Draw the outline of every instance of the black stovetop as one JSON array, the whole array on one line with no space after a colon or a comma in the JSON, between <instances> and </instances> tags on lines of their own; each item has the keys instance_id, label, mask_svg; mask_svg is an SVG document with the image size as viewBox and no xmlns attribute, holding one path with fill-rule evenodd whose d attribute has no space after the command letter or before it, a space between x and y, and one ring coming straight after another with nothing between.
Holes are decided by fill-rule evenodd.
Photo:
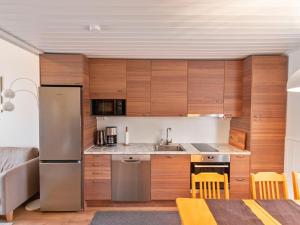
<instances>
[{"instance_id":1,"label":"black stovetop","mask_svg":"<svg viewBox=\"0 0 300 225\"><path fill-rule=\"evenodd\" d=\"M207 144L203 143L192 143L192 144L198 151L203 152L218 152L218 150L214 148Z\"/></svg>"}]
</instances>

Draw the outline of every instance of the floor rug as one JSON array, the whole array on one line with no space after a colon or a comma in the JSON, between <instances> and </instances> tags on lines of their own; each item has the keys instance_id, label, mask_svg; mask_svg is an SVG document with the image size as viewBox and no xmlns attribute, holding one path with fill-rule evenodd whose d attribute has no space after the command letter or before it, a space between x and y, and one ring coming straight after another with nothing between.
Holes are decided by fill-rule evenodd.
<instances>
[{"instance_id":1,"label":"floor rug","mask_svg":"<svg viewBox=\"0 0 300 225\"><path fill-rule=\"evenodd\" d=\"M123 212L115 211L108 211L106 212L96 212L96 213L90 225L180 225L180 219L178 213L174 211L160 212L162 211L121 211Z\"/></svg>"}]
</instances>

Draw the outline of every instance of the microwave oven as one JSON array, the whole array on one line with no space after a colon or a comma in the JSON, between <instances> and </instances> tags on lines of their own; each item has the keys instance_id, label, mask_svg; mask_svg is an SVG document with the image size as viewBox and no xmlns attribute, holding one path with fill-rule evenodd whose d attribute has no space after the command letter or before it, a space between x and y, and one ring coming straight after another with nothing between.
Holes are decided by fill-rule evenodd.
<instances>
[{"instance_id":1,"label":"microwave oven","mask_svg":"<svg viewBox=\"0 0 300 225\"><path fill-rule=\"evenodd\" d=\"M92 100L92 115L101 116L122 116L126 115L126 100L122 99L96 99Z\"/></svg>"}]
</instances>

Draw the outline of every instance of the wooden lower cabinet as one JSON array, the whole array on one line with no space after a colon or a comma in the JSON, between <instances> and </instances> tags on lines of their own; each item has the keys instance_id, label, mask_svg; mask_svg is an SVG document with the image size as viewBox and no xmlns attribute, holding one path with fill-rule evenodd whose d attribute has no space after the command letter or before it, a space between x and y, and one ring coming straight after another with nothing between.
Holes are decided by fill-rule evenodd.
<instances>
[{"instance_id":1,"label":"wooden lower cabinet","mask_svg":"<svg viewBox=\"0 0 300 225\"><path fill-rule=\"evenodd\" d=\"M84 200L111 200L111 155L85 155L84 159Z\"/></svg>"},{"instance_id":2,"label":"wooden lower cabinet","mask_svg":"<svg viewBox=\"0 0 300 225\"><path fill-rule=\"evenodd\" d=\"M233 199L245 199L250 198L249 180L250 172L250 156L248 155L231 155L230 170L230 198Z\"/></svg>"},{"instance_id":3,"label":"wooden lower cabinet","mask_svg":"<svg viewBox=\"0 0 300 225\"><path fill-rule=\"evenodd\" d=\"M152 155L151 158L151 200L174 200L179 197L190 197L190 155Z\"/></svg>"}]
</instances>

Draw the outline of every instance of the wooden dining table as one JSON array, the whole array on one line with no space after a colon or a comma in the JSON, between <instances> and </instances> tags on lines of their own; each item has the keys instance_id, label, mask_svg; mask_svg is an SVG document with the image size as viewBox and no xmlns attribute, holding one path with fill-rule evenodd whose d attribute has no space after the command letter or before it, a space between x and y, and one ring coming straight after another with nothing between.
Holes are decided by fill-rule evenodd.
<instances>
[{"instance_id":1,"label":"wooden dining table","mask_svg":"<svg viewBox=\"0 0 300 225\"><path fill-rule=\"evenodd\" d=\"M300 225L300 201L288 200L270 200L258 201L249 199L239 200L209 200L190 198L178 198L176 202L182 225L281 225Z\"/></svg>"}]
</instances>

